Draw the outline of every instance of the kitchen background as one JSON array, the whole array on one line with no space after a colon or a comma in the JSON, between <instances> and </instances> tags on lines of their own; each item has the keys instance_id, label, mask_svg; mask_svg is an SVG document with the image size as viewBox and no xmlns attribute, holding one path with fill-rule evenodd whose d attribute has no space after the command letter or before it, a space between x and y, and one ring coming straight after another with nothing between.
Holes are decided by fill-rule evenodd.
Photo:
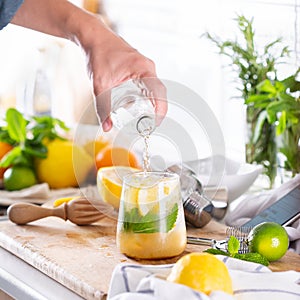
<instances>
[{"instance_id":1,"label":"kitchen background","mask_svg":"<svg viewBox=\"0 0 300 300\"><path fill-rule=\"evenodd\" d=\"M172 0L104 0L102 4L102 15L107 16L110 25L126 40L133 46L156 63L157 73L160 78L176 81L187 86L198 94L207 102L221 125L226 145L226 154L240 161L245 160L245 109L242 99L234 98L239 96L234 81L236 77L227 66L229 61L217 53L218 49L202 35L206 32L220 36L224 40L235 37L240 38L235 18L239 14L245 15L248 19L252 18L257 42L263 46L279 37L283 37L283 44L289 46L292 51L288 63L280 67L279 77L283 78L295 71L300 64L300 0L249 0L245 1L231 0L226 1L218 0L205 1L189 0L184 1ZM28 30L9 24L0 34L0 66L0 111L1 117L8 106L15 106L28 113L35 111L48 111L70 124L76 123L80 119L82 110L92 98L91 85L86 74L84 57L78 47L67 41ZM33 94L44 94L38 105L32 104ZM71 1L82 7L87 1ZM39 91L33 88L35 82L39 82Z\"/></svg>"}]
</instances>

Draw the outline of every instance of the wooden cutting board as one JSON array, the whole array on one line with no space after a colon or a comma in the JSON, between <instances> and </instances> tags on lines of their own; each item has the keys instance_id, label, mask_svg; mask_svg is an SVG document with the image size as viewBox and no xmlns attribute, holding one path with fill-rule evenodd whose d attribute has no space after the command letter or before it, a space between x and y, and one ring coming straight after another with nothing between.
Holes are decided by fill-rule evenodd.
<instances>
[{"instance_id":1,"label":"wooden cutting board","mask_svg":"<svg viewBox=\"0 0 300 300\"><path fill-rule=\"evenodd\" d=\"M174 263L179 257L164 260L140 261L135 261L128 258L118 252L115 241L116 221L107 218L101 221L101 223L88 226L77 226L71 223L52 217L51 217L23 226L18 226L8 221L0 223L0 246L9 251L44 273L62 284L81 296L86 299L105 299L114 267L118 264L123 262L150 264L159 264ZM189 229L189 234L192 235L217 239L222 239L225 235L225 231L224 226L212 221L208 225L200 229ZM275 271L291 270L292 269L300 271L300 262L299 255L292 253L288 253L279 261L271 264L271 269ZM205 249L205 246L188 245L184 254L194 251L201 251Z\"/></svg>"}]
</instances>

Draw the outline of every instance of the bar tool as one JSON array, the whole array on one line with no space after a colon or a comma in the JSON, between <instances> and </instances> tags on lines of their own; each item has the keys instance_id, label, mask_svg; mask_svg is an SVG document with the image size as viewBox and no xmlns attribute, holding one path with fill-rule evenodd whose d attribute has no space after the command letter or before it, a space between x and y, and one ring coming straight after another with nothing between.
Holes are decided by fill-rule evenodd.
<instances>
[{"instance_id":1,"label":"bar tool","mask_svg":"<svg viewBox=\"0 0 300 300\"><path fill-rule=\"evenodd\" d=\"M201 183L194 172L189 168L183 164L182 166L174 165L168 168L168 171L176 173L180 176L180 180L182 195L183 204L185 215L186 221L195 227L202 227L206 225L211 219L215 215L217 215L217 208L214 204L212 200L208 198L205 194ZM225 214L227 203L223 202L224 207L222 208Z\"/></svg>"},{"instance_id":2,"label":"bar tool","mask_svg":"<svg viewBox=\"0 0 300 300\"><path fill-rule=\"evenodd\" d=\"M227 253L228 247L228 241L231 235L235 237L239 240L240 244L239 251L237 251L241 254L248 253L249 251L247 239L252 227L228 227L226 230L226 238L222 240L218 240L207 238L199 237L187 236L187 243L190 244L208 246L219 250L226 251Z\"/></svg>"}]
</instances>

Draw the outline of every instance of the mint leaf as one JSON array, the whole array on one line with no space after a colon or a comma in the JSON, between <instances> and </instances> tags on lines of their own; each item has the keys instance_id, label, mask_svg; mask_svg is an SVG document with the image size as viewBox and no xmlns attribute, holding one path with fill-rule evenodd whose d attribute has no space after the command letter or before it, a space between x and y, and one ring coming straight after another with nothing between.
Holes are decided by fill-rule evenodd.
<instances>
[{"instance_id":1,"label":"mint leaf","mask_svg":"<svg viewBox=\"0 0 300 300\"><path fill-rule=\"evenodd\" d=\"M216 249L214 248L210 248L203 251L204 252L205 252L216 255L220 255L229 256L229 253L222 250Z\"/></svg>"},{"instance_id":2,"label":"mint leaf","mask_svg":"<svg viewBox=\"0 0 300 300\"><path fill-rule=\"evenodd\" d=\"M48 148L45 144L45 141L56 139L64 139L61 135L64 131L68 131L69 129L64 122L56 118L49 116L35 116L26 118L18 110L11 108L7 110L5 118L6 124L0 128L0 140L9 144L15 147L10 152L1 159L0 164L1 167L5 167L17 165L22 165L34 168L34 160L38 158L42 159L47 157Z\"/></svg>"},{"instance_id":3,"label":"mint leaf","mask_svg":"<svg viewBox=\"0 0 300 300\"><path fill-rule=\"evenodd\" d=\"M2 158L0 161L0 167L6 168L14 164L16 160L20 158L22 151L20 146L16 146L4 156Z\"/></svg>"},{"instance_id":4,"label":"mint leaf","mask_svg":"<svg viewBox=\"0 0 300 300\"><path fill-rule=\"evenodd\" d=\"M23 116L20 112L13 108L11 108L7 110L6 115L7 128L10 138L16 141L17 142L24 142L26 138L26 127L28 123L28 122Z\"/></svg>"},{"instance_id":5,"label":"mint leaf","mask_svg":"<svg viewBox=\"0 0 300 300\"><path fill-rule=\"evenodd\" d=\"M167 217L167 230L166 230L167 232L171 230L174 226L178 215L178 206L176 202L175 204L172 208L171 212Z\"/></svg>"},{"instance_id":6,"label":"mint leaf","mask_svg":"<svg viewBox=\"0 0 300 300\"><path fill-rule=\"evenodd\" d=\"M59 133L61 131L69 131L69 129L64 122L56 118L54 118L50 116L36 116L32 117L32 119L34 121L34 125L31 130L35 141L43 142L41 141L45 138L47 138L50 140L57 139L63 139Z\"/></svg>"},{"instance_id":7,"label":"mint leaf","mask_svg":"<svg viewBox=\"0 0 300 300\"><path fill-rule=\"evenodd\" d=\"M239 252L238 251L240 247L240 242L236 237L232 236L230 236L228 243L228 251L231 256L232 256Z\"/></svg>"},{"instance_id":8,"label":"mint leaf","mask_svg":"<svg viewBox=\"0 0 300 300\"><path fill-rule=\"evenodd\" d=\"M158 214L153 213L149 211L145 216L141 216L138 209L136 208L131 209L129 212L125 212L123 227L125 231L137 233L146 233L165 232L169 232L174 226L177 218L178 212L178 206L176 202L171 210L170 214L166 216L166 220L160 219ZM166 224L165 228L160 224L165 223Z\"/></svg>"},{"instance_id":9,"label":"mint leaf","mask_svg":"<svg viewBox=\"0 0 300 300\"><path fill-rule=\"evenodd\" d=\"M269 265L269 262L265 257L258 253L254 253L252 252L250 253L240 254L236 253L233 257L239 259L252 262L261 264L267 266Z\"/></svg>"}]
</instances>

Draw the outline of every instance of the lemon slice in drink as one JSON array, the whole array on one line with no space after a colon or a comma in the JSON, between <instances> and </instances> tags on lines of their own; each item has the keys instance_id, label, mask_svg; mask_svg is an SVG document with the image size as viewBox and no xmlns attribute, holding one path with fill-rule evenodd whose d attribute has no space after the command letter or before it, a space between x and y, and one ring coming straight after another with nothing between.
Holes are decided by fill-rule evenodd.
<instances>
[{"instance_id":1,"label":"lemon slice in drink","mask_svg":"<svg viewBox=\"0 0 300 300\"><path fill-rule=\"evenodd\" d=\"M98 190L104 202L111 204L114 208L118 209L122 190L122 185L123 177L133 172L141 171L138 169L125 166L111 166L109 167L103 167L98 170L97 175L97 184Z\"/></svg>"},{"instance_id":2,"label":"lemon slice in drink","mask_svg":"<svg viewBox=\"0 0 300 300\"><path fill-rule=\"evenodd\" d=\"M155 214L159 213L161 209L164 212L166 209L166 201L165 201L175 188L176 188L177 184L173 182L167 180L163 180L157 184L153 186L148 188L143 186L139 189L137 201L138 208L141 215L143 216L150 212L150 211Z\"/></svg>"},{"instance_id":3,"label":"lemon slice in drink","mask_svg":"<svg viewBox=\"0 0 300 300\"><path fill-rule=\"evenodd\" d=\"M137 202L139 211L142 216L146 215L150 210L154 213L158 213L159 209L158 186L154 186L156 187L148 188L143 188L139 189Z\"/></svg>"}]
</instances>

